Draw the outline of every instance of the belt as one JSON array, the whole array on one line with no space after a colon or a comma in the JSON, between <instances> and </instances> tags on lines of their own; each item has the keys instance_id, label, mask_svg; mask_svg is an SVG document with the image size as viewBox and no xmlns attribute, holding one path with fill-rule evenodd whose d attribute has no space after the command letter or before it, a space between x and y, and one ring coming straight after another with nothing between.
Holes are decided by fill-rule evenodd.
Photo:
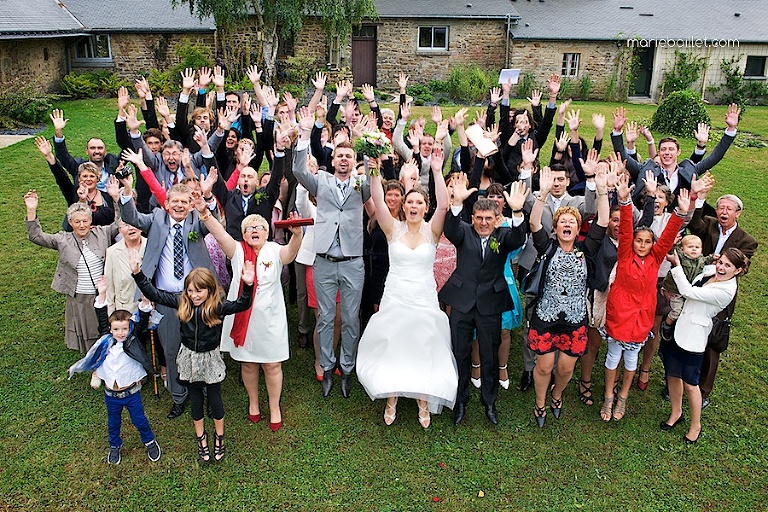
<instances>
[{"instance_id":1,"label":"belt","mask_svg":"<svg viewBox=\"0 0 768 512\"><path fill-rule=\"evenodd\" d=\"M335 263L349 261L359 258L361 256L341 257L335 257L324 253L322 254L317 254L317 256L327 260L333 263Z\"/></svg>"},{"instance_id":2,"label":"belt","mask_svg":"<svg viewBox=\"0 0 768 512\"><path fill-rule=\"evenodd\" d=\"M139 392L143 386L138 382L130 387L119 391L115 391L107 389L104 390L105 394L110 397L120 399L125 398Z\"/></svg>"}]
</instances>

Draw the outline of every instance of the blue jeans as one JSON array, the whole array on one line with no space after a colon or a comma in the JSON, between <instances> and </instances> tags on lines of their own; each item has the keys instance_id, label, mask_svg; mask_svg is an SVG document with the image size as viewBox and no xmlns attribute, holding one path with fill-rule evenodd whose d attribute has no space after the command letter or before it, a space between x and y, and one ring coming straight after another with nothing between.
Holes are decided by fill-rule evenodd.
<instances>
[{"instance_id":1,"label":"blue jeans","mask_svg":"<svg viewBox=\"0 0 768 512\"><path fill-rule=\"evenodd\" d=\"M127 409L129 413L131 421L139 432L141 439L144 444L148 443L155 438L154 434L151 429L143 408L140 391L124 398L116 398L105 395L105 403L107 411L109 445L115 447L122 446L122 440L120 436L123 408Z\"/></svg>"}]
</instances>

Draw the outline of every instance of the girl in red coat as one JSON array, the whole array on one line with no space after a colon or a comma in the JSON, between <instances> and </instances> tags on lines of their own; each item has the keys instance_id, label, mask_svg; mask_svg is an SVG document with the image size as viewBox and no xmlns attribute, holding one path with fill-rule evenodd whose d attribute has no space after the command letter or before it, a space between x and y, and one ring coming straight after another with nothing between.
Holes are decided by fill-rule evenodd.
<instances>
[{"instance_id":1,"label":"girl in red coat","mask_svg":"<svg viewBox=\"0 0 768 512\"><path fill-rule=\"evenodd\" d=\"M687 190L680 190L676 209L658 241L649 227L633 228L632 206L630 194L629 176L626 172L620 177L617 190L621 207L620 216L618 255L616 278L608 294L604 334L608 348L606 359L605 400L600 412L603 421L620 420L625 416L627 398L636 372L639 352L645 343L653 326L656 303L656 284L659 267L672 247L688 210L690 198ZM625 368L621 389L614 405L614 387L622 354Z\"/></svg>"}]
</instances>

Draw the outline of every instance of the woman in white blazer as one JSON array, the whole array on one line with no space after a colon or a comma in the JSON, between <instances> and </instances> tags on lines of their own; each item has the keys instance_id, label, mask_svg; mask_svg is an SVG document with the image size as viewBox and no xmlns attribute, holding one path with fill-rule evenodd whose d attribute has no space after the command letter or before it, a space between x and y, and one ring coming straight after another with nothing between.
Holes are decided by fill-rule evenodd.
<instances>
[{"instance_id":1,"label":"woman in white blazer","mask_svg":"<svg viewBox=\"0 0 768 512\"><path fill-rule=\"evenodd\" d=\"M673 265L672 273L681 295L685 298L685 303L681 314L675 326L673 342L664 344L663 348L665 371L670 394L671 413L669 419L660 425L662 430L669 431L684 420L682 408L682 398L684 389L688 399L691 417L690 427L683 440L688 444L694 444L701 434L701 406L702 400L699 385L700 369L712 324L712 319L730 303L737 291L737 277L745 272L749 259L737 248L729 248L723 252L716 264L705 267L704 271L693 280L694 285L688 282L676 254L668 256Z\"/></svg>"}]
</instances>

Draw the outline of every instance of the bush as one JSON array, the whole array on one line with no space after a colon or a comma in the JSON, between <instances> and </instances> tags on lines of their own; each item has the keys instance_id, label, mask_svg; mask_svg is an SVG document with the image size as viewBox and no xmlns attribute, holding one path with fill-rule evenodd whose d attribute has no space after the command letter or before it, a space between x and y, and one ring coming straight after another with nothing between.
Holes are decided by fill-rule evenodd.
<instances>
[{"instance_id":1,"label":"bush","mask_svg":"<svg viewBox=\"0 0 768 512\"><path fill-rule=\"evenodd\" d=\"M160 71L154 68L150 70L150 74L146 77L152 92L154 96L169 96L179 89L177 88L171 80L170 71Z\"/></svg>"},{"instance_id":2,"label":"bush","mask_svg":"<svg viewBox=\"0 0 768 512\"><path fill-rule=\"evenodd\" d=\"M678 51L675 51L675 62L671 70L665 72L662 86L662 90L664 95L677 91L686 90L693 84L700 79L701 74L706 68L706 58Z\"/></svg>"},{"instance_id":3,"label":"bush","mask_svg":"<svg viewBox=\"0 0 768 512\"><path fill-rule=\"evenodd\" d=\"M295 84L285 84L280 86L280 93L290 92L293 97L299 102L299 105L306 104L304 101L304 98L306 90L304 86L299 85Z\"/></svg>"},{"instance_id":4,"label":"bush","mask_svg":"<svg viewBox=\"0 0 768 512\"><path fill-rule=\"evenodd\" d=\"M429 88L433 94L445 94L449 93L449 89L448 82L443 80L430 80L428 84Z\"/></svg>"},{"instance_id":5,"label":"bush","mask_svg":"<svg viewBox=\"0 0 768 512\"><path fill-rule=\"evenodd\" d=\"M109 95L115 98L120 87L130 88L131 84L127 79L119 77L115 72L102 71L102 72L95 73L98 83L99 92L101 92Z\"/></svg>"},{"instance_id":6,"label":"bush","mask_svg":"<svg viewBox=\"0 0 768 512\"><path fill-rule=\"evenodd\" d=\"M745 106L749 104L754 105L762 105L766 104L766 96L768 96L768 86L763 82L752 80L744 80L744 76L739 64L740 56L729 59L722 59L720 66L722 71L725 76L725 85L709 89L715 92L722 92L717 101L721 104L726 104L737 103L742 109L742 115L744 112Z\"/></svg>"},{"instance_id":7,"label":"bush","mask_svg":"<svg viewBox=\"0 0 768 512\"><path fill-rule=\"evenodd\" d=\"M304 56L291 56L293 57L288 57L285 63L285 71L287 79L292 83L304 86L310 84L316 73L318 68L316 59Z\"/></svg>"},{"instance_id":8,"label":"bush","mask_svg":"<svg viewBox=\"0 0 768 512\"><path fill-rule=\"evenodd\" d=\"M13 129L23 126L31 126L36 125L44 121L52 106L51 102L58 96L40 92L36 81L29 82L16 79L0 86L0 129Z\"/></svg>"},{"instance_id":9,"label":"bush","mask_svg":"<svg viewBox=\"0 0 768 512\"><path fill-rule=\"evenodd\" d=\"M558 96L564 100L569 99L573 99L576 87L574 82L569 78L562 77L561 82L560 88ZM544 93L543 98L547 97L547 93Z\"/></svg>"},{"instance_id":10,"label":"bush","mask_svg":"<svg viewBox=\"0 0 768 512\"><path fill-rule=\"evenodd\" d=\"M434 96L429 86L422 84L411 84L406 89L406 93L414 98L414 105L423 105L429 102L434 102Z\"/></svg>"},{"instance_id":11,"label":"bush","mask_svg":"<svg viewBox=\"0 0 768 512\"><path fill-rule=\"evenodd\" d=\"M539 88L537 83L535 74L531 72L525 72L522 76L518 84L517 93L518 98L525 98L530 97L533 90Z\"/></svg>"},{"instance_id":12,"label":"bush","mask_svg":"<svg viewBox=\"0 0 768 512\"><path fill-rule=\"evenodd\" d=\"M698 123L712 124L710 118L705 108L705 104L699 95L691 90L673 92L663 99L653 116L651 123L651 130L683 137L691 137L696 129Z\"/></svg>"},{"instance_id":13,"label":"bush","mask_svg":"<svg viewBox=\"0 0 768 512\"><path fill-rule=\"evenodd\" d=\"M230 91L244 91L253 92L253 86L250 80L247 75L243 75L239 80L236 79L234 74L227 74L225 78L225 90Z\"/></svg>"},{"instance_id":14,"label":"bush","mask_svg":"<svg viewBox=\"0 0 768 512\"><path fill-rule=\"evenodd\" d=\"M187 68L191 68L196 71L203 67L211 67L211 49L206 45L199 43L193 43L185 39L176 45L175 52L180 59L179 63L170 69L170 76L172 83L180 86L181 82L181 73Z\"/></svg>"},{"instance_id":15,"label":"bush","mask_svg":"<svg viewBox=\"0 0 768 512\"><path fill-rule=\"evenodd\" d=\"M448 83L448 89L450 94L453 99L461 102L468 102L477 103L481 102L486 98L493 83L491 79L487 73L475 65L463 65L452 68L449 74Z\"/></svg>"},{"instance_id":16,"label":"bush","mask_svg":"<svg viewBox=\"0 0 768 512\"><path fill-rule=\"evenodd\" d=\"M71 72L63 77L61 84L61 88L64 93L75 99L93 98L98 91L98 85L95 74L89 73L81 73Z\"/></svg>"},{"instance_id":17,"label":"bush","mask_svg":"<svg viewBox=\"0 0 768 512\"><path fill-rule=\"evenodd\" d=\"M581 78L579 82L579 86L580 98L585 101L588 101L589 99L592 87L592 82L591 77L589 73L584 73Z\"/></svg>"}]
</instances>

